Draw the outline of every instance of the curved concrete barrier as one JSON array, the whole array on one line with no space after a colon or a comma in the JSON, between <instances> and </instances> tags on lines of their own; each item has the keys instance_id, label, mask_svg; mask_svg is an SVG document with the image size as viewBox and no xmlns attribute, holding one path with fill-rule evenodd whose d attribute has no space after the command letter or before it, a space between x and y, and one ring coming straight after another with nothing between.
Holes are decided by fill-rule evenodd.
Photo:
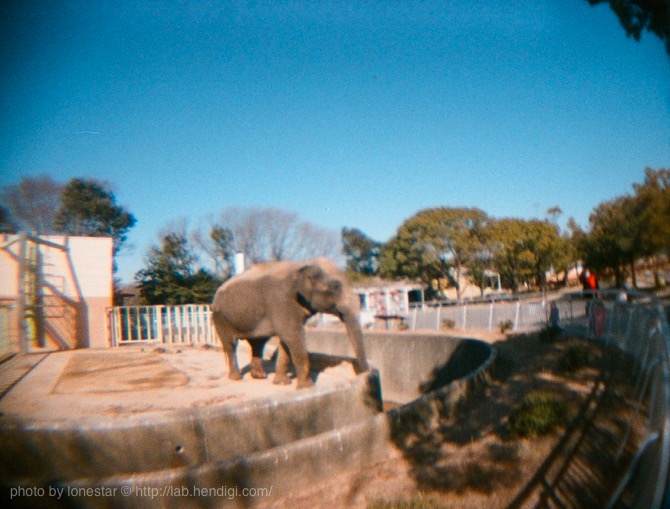
<instances>
[{"instance_id":1,"label":"curved concrete barrier","mask_svg":"<svg viewBox=\"0 0 670 509\"><path fill-rule=\"evenodd\" d=\"M77 504L90 507L239 507L239 498L265 489L275 496L343 471L361 468L387 458L418 422L428 425L468 394L469 390L485 379L496 352L488 343L429 334L366 334L367 357L376 369L340 384L296 391L240 404L191 409L158 415L101 421L88 425L74 423L32 422L7 415L0 417L0 474L5 490L20 486L52 489L56 493L70 494ZM309 331L309 350L331 357L349 357L348 342L344 333ZM41 498L39 507L58 506L63 502L47 496ZM400 405L387 413L381 413L381 398ZM241 503L253 505L253 497Z\"/></svg>"}]
</instances>

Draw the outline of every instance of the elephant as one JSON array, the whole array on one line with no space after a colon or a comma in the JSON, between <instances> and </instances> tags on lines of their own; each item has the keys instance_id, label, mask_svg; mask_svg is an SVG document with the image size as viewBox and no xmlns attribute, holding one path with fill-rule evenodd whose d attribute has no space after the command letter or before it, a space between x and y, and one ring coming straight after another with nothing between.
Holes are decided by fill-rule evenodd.
<instances>
[{"instance_id":1,"label":"elephant","mask_svg":"<svg viewBox=\"0 0 670 509\"><path fill-rule=\"evenodd\" d=\"M280 261L257 264L230 279L218 288L211 307L213 322L227 359L229 379L237 380L242 378L235 354L238 340L246 339L252 348L251 374L253 378L267 378L262 361L263 346L271 337L276 336L280 338L273 383L278 384L290 384L291 380L286 373L291 359L296 371L297 389L309 387L314 384L309 375L309 362L304 325L307 320L316 313L325 313L337 316L344 323L357 360L356 372L361 373L369 370L364 350L362 331L357 318L360 303L358 297L351 289L345 277L330 260L323 258L302 262Z\"/></svg>"}]
</instances>

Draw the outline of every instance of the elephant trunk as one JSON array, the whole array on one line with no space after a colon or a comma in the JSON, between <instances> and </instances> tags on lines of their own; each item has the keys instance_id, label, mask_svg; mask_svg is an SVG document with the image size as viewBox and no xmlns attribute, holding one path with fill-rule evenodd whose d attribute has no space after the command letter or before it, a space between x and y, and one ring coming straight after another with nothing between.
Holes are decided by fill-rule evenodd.
<instances>
[{"instance_id":1,"label":"elephant trunk","mask_svg":"<svg viewBox=\"0 0 670 509\"><path fill-rule=\"evenodd\" d=\"M340 317L345 325L348 336L358 362L357 363L358 365L356 371L359 373L369 371L369 366L367 362L363 340L363 334L356 313L349 308L340 311Z\"/></svg>"}]
</instances>

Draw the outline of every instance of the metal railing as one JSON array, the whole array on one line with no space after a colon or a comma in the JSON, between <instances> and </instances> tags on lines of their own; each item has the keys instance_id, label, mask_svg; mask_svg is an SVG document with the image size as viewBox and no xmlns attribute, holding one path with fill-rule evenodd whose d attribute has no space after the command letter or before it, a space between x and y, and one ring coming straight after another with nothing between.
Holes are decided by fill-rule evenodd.
<instances>
[{"instance_id":1,"label":"metal railing","mask_svg":"<svg viewBox=\"0 0 670 509\"><path fill-rule=\"evenodd\" d=\"M618 507L625 495L626 500L623 507L670 508L670 493L668 489L670 458L670 330L664 308L658 299L649 295L637 293L605 292L571 294L550 304L551 325L561 328L565 333L601 342L608 350L623 354L632 361L633 371L629 374L631 382L629 391L618 395L631 406L630 418L624 425L623 436L615 457L618 462L624 450L637 435L634 445L635 452L618 486L612 494L606 508Z\"/></svg>"},{"instance_id":2,"label":"metal railing","mask_svg":"<svg viewBox=\"0 0 670 509\"><path fill-rule=\"evenodd\" d=\"M127 306L108 308L107 313L107 320L111 346L117 346L127 344L154 343L167 344L205 344L218 345L218 340L211 321L211 312L208 305L183 305L179 306Z\"/></svg>"},{"instance_id":3,"label":"metal railing","mask_svg":"<svg viewBox=\"0 0 670 509\"><path fill-rule=\"evenodd\" d=\"M519 332L536 330L542 327L547 323L549 311L546 300L535 300L531 301L503 301L484 303L467 303L455 305L415 308L411 309L405 321L406 327L411 330L424 329L436 330L453 328L464 329L492 330L502 328Z\"/></svg>"}]
</instances>

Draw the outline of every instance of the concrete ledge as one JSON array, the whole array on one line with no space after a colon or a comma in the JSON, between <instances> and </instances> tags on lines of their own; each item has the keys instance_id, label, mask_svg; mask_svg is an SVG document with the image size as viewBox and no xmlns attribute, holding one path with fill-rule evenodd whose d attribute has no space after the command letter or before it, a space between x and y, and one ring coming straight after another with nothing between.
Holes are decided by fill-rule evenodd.
<instances>
[{"instance_id":1,"label":"concrete ledge","mask_svg":"<svg viewBox=\"0 0 670 509\"><path fill-rule=\"evenodd\" d=\"M326 432L370 417L381 410L378 374L374 372L337 382L320 385L299 392L293 388L281 393L235 403L185 409L178 411L132 415L126 417L98 415L80 419L41 420L5 415L0 418L0 477L10 483L27 481L45 483L58 479L97 478L192 466L243 457ZM271 384L270 380L257 383Z\"/></svg>"},{"instance_id":2,"label":"concrete ledge","mask_svg":"<svg viewBox=\"0 0 670 509\"><path fill-rule=\"evenodd\" d=\"M494 347L479 341L434 335L396 334L381 334L366 335L366 345L370 362L380 371L382 396L404 404L386 413L378 413L379 379L375 372L358 376L347 388L330 395L298 391L286 395L285 409L266 404L263 411L253 403L259 423L283 422L280 426L260 427L252 424L237 442L225 446L227 430L238 428L247 420L243 407L237 408L237 415L222 415L212 408L190 413L190 417L182 422L185 430L178 437L191 436L193 443L181 440L183 458L194 447L194 458L183 463L170 463L176 451L174 438L162 436L147 422L147 431L140 433L144 442L143 452L160 457L150 464L163 466L150 471L97 476L62 477L58 480L42 478L41 484L76 494L88 489L103 496L76 497L71 503L89 507L143 508L148 507L225 507L254 506L254 497L244 498L245 488L271 490L271 495L282 495L338 473L366 467L402 452L404 444L418 429L425 430L438 424L440 416L452 412L457 402L472 395L480 384L485 384L495 355ZM309 350L334 355L348 355L348 343L343 333L309 331ZM45 497L37 507L58 507L55 500ZM221 453L228 446L238 447L236 454ZM27 486L39 485L33 479L23 479ZM158 453L164 440L167 445L164 454ZM98 462L102 460L89 457L81 460ZM25 471L40 467L32 463ZM211 427L202 424L211 417ZM97 451L88 450L89 455L97 455ZM45 444L36 442L37 449ZM356 416L343 418L340 414Z\"/></svg>"},{"instance_id":3,"label":"concrete ledge","mask_svg":"<svg viewBox=\"0 0 670 509\"><path fill-rule=\"evenodd\" d=\"M492 346L479 340L452 337L438 334L402 333L391 333L383 332L366 332L364 337L366 353L370 364L380 371L382 394L384 401L403 404L413 401L429 392L449 384L453 381L470 377L481 368L490 364L495 356L495 352ZM340 331L308 330L307 335L308 351L344 357L354 355L345 333Z\"/></svg>"}]
</instances>

